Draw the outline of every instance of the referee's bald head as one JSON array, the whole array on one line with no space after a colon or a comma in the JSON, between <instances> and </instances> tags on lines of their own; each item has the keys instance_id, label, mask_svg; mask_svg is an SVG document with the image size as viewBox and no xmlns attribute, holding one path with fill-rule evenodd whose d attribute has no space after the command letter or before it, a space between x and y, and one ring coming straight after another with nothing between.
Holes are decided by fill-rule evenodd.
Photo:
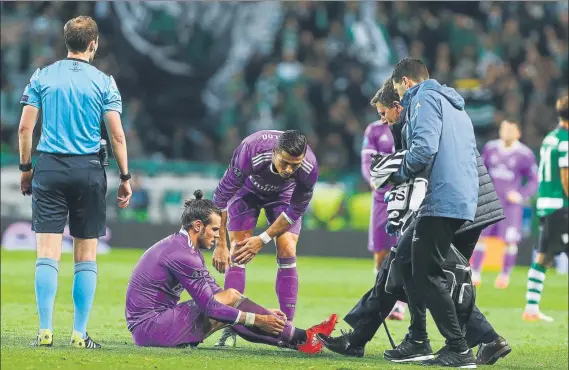
<instances>
[{"instance_id":1,"label":"referee's bald head","mask_svg":"<svg viewBox=\"0 0 569 370\"><path fill-rule=\"evenodd\" d=\"M83 53L87 51L94 52L97 48L99 33L97 24L90 16L78 16L68 21L64 27L64 37L66 46L69 51L73 53Z\"/></svg>"}]
</instances>

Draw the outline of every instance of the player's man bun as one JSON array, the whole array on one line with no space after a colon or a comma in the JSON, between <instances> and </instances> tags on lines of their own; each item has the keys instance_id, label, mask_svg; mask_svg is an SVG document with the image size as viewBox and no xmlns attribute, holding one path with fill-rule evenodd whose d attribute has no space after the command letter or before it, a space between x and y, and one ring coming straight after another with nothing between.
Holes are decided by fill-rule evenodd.
<instances>
[{"instance_id":1,"label":"player's man bun","mask_svg":"<svg viewBox=\"0 0 569 370\"><path fill-rule=\"evenodd\" d=\"M199 190L196 190L193 194L196 200L201 200L203 197L203 191L198 189Z\"/></svg>"},{"instance_id":2,"label":"player's man bun","mask_svg":"<svg viewBox=\"0 0 569 370\"><path fill-rule=\"evenodd\" d=\"M184 210L181 219L182 225L184 229L188 229L194 221L200 220L205 225L209 224L211 214L215 213L221 216L221 211L210 199L203 199L203 191L199 189L193 192L194 198L189 199L184 202Z\"/></svg>"},{"instance_id":3,"label":"player's man bun","mask_svg":"<svg viewBox=\"0 0 569 370\"><path fill-rule=\"evenodd\" d=\"M194 194L194 198L187 199L184 203L184 207L188 207L191 206L194 201L198 200L202 200L204 195L202 190L198 189L199 190L194 191L193 196Z\"/></svg>"}]
</instances>

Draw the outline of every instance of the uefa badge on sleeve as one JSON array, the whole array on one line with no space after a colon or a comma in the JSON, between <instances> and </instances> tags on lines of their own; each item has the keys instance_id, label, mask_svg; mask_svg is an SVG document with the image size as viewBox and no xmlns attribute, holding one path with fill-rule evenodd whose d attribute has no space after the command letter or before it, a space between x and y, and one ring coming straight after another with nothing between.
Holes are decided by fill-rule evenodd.
<instances>
[{"instance_id":1,"label":"uefa badge on sleeve","mask_svg":"<svg viewBox=\"0 0 569 370\"><path fill-rule=\"evenodd\" d=\"M238 168L234 167L233 166L233 171L236 177L241 180L243 178L243 174Z\"/></svg>"}]
</instances>

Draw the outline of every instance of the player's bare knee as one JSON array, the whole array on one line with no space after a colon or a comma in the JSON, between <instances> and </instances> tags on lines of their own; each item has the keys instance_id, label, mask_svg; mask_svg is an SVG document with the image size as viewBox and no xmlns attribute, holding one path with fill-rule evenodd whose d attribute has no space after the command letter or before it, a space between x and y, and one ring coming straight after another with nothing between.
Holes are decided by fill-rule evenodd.
<instances>
[{"instance_id":1,"label":"player's bare knee","mask_svg":"<svg viewBox=\"0 0 569 370\"><path fill-rule=\"evenodd\" d=\"M37 249L37 258L49 258L54 260L59 261L61 257L63 234L43 233L36 233Z\"/></svg>"},{"instance_id":2,"label":"player's bare knee","mask_svg":"<svg viewBox=\"0 0 569 370\"><path fill-rule=\"evenodd\" d=\"M237 302L239 302L242 298L243 297L241 293L237 290L233 288L229 288L228 290L230 293L229 292L231 302L230 305L235 306Z\"/></svg>"},{"instance_id":3,"label":"player's bare knee","mask_svg":"<svg viewBox=\"0 0 569 370\"><path fill-rule=\"evenodd\" d=\"M541 265L546 266L550 266L553 261L555 257L555 255L550 253L538 253L536 257L536 262Z\"/></svg>"},{"instance_id":4,"label":"player's bare knee","mask_svg":"<svg viewBox=\"0 0 569 370\"><path fill-rule=\"evenodd\" d=\"M230 255L233 255L235 248L236 244L244 240L253 236L253 231L251 230L248 230L244 231L230 231L229 233L230 249Z\"/></svg>"},{"instance_id":5,"label":"player's bare knee","mask_svg":"<svg viewBox=\"0 0 569 370\"><path fill-rule=\"evenodd\" d=\"M390 250L382 250L384 251L375 252L374 255L375 259L380 261L382 260L388 255L389 251Z\"/></svg>"},{"instance_id":6,"label":"player's bare knee","mask_svg":"<svg viewBox=\"0 0 569 370\"><path fill-rule=\"evenodd\" d=\"M276 244L277 248L277 257L279 258L296 257L296 248L298 240L298 235L287 232L277 238Z\"/></svg>"},{"instance_id":7,"label":"player's bare knee","mask_svg":"<svg viewBox=\"0 0 569 370\"><path fill-rule=\"evenodd\" d=\"M535 256L534 262L539 264L543 264L545 257L546 256L542 253L537 253Z\"/></svg>"},{"instance_id":8,"label":"player's bare knee","mask_svg":"<svg viewBox=\"0 0 569 370\"><path fill-rule=\"evenodd\" d=\"M74 261L77 262L96 261L97 247L98 243L98 239L94 238L90 239L75 238L74 236L73 240L74 254Z\"/></svg>"}]
</instances>

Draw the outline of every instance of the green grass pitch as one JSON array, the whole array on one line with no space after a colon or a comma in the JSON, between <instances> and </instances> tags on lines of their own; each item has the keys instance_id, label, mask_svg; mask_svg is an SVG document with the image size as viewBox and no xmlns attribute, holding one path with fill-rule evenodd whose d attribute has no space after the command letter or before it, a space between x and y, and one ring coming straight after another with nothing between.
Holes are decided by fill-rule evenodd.
<instances>
[{"instance_id":1,"label":"green grass pitch","mask_svg":"<svg viewBox=\"0 0 569 370\"><path fill-rule=\"evenodd\" d=\"M1 250L1 369L168 369L172 368L195 369L288 369L292 368L313 369L420 369L420 366L390 364L382 358L383 351L390 346L382 327L366 350L366 357L359 359L347 358L326 351L314 356L308 356L289 350L279 349L238 340L238 347L220 350L213 347L220 334L215 334L195 350L183 349L138 348L133 345L124 321L124 298L129 275L142 250L114 250L108 255L99 257L98 287L89 325L89 334L104 347L98 351L76 350L69 347L73 309L71 295L73 263L71 255L65 255L60 265L60 276L54 316L55 344L53 348L29 348L38 324L33 285L35 254L31 252L8 252ZM510 288L504 292L493 288L494 273L483 274L483 286L478 291L478 304L500 334L507 338L513 349L512 353L492 367L496 369L568 369L568 301L567 278L552 271L548 272L541 310L555 318L555 323L526 323L521 320L525 291L527 269L522 267L515 270ZM306 327L319 322L335 311L342 317L372 285L371 260L312 257L301 257L299 258L300 292L295 323L298 327ZM255 258L247 270L246 294L255 301L269 308L278 307L274 290L276 267L274 256L262 255ZM401 340L408 326L406 322L388 322L395 341ZM433 322L429 321L431 340L435 352L442 344L442 340ZM344 322L340 322L336 330L348 327ZM221 274L212 273L221 282ZM209 264L210 253L205 257Z\"/></svg>"}]
</instances>

